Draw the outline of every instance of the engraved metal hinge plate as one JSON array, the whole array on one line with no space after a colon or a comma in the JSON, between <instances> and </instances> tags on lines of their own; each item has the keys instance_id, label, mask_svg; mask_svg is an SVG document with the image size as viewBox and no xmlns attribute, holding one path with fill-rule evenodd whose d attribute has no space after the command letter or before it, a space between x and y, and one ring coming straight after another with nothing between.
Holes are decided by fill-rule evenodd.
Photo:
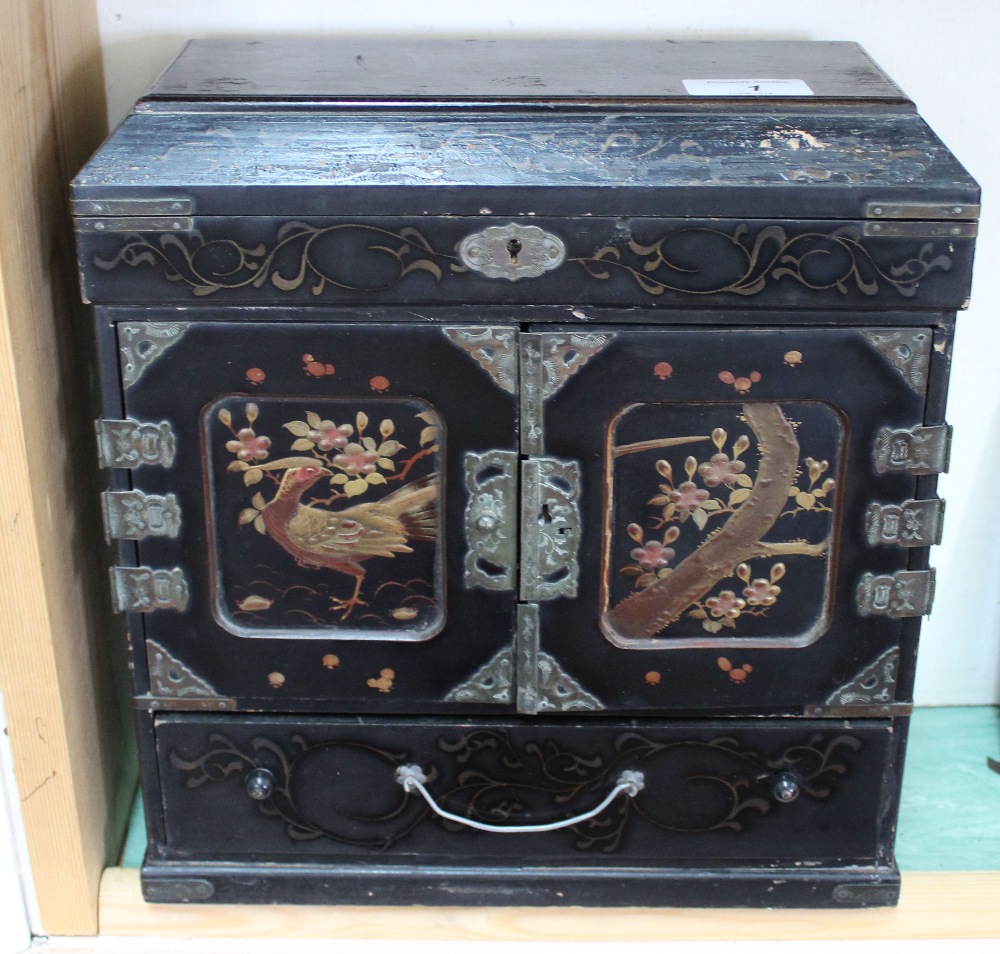
<instances>
[{"instance_id":1,"label":"engraved metal hinge plate","mask_svg":"<svg viewBox=\"0 0 1000 954\"><path fill-rule=\"evenodd\" d=\"M180 529L181 513L176 497L171 493L165 496L148 494L137 490L127 491L105 491L101 496L106 539L142 540L148 537L160 537L177 538Z\"/></svg>"},{"instance_id":2,"label":"engraved metal hinge plate","mask_svg":"<svg viewBox=\"0 0 1000 954\"><path fill-rule=\"evenodd\" d=\"M537 277L560 266L566 259L566 246L559 237L536 226L523 226L512 223L504 226L492 226L467 236L458 243L457 252L462 265L489 278L513 281Z\"/></svg>"},{"instance_id":3,"label":"engraved metal hinge plate","mask_svg":"<svg viewBox=\"0 0 1000 954\"><path fill-rule=\"evenodd\" d=\"M887 616L893 618L904 618L928 615L932 607L935 584L935 570L929 569L916 571L902 571L889 575L864 574L856 589L856 605L861 616Z\"/></svg>"},{"instance_id":4,"label":"engraved metal hinge plate","mask_svg":"<svg viewBox=\"0 0 1000 954\"><path fill-rule=\"evenodd\" d=\"M72 215L77 216L121 216L134 217L190 215L193 211L193 201L191 197L183 195L175 195L152 198L123 197L111 199L75 199L71 201Z\"/></svg>"},{"instance_id":5,"label":"engraved metal hinge plate","mask_svg":"<svg viewBox=\"0 0 1000 954\"><path fill-rule=\"evenodd\" d=\"M521 600L532 601L576 596L579 572L578 551L580 540L580 469L577 462L557 460L552 458L534 458L522 462L521 538L522 542L520 592Z\"/></svg>"},{"instance_id":6,"label":"engraved metal hinge plate","mask_svg":"<svg viewBox=\"0 0 1000 954\"><path fill-rule=\"evenodd\" d=\"M163 569L154 569L148 566L130 567L113 566L110 570L113 604L117 612L151 612L157 610L169 609L183 612L187 607L189 596L189 586L181 568Z\"/></svg>"},{"instance_id":7,"label":"engraved metal hinge plate","mask_svg":"<svg viewBox=\"0 0 1000 954\"><path fill-rule=\"evenodd\" d=\"M98 419L95 423L97 435L99 466L109 468L122 468L133 469L143 465L157 465L169 468L173 464L176 447L175 434L169 422L165 421L156 424L129 419L123 420Z\"/></svg>"},{"instance_id":8,"label":"engraved metal hinge plate","mask_svg":"<svg viewBox=\"0 0 1000 954\"><path fill-rule=\"evenodd\" d=\"M867 510L865 518L867 542L871 545L894 545L904 547L918 547L940 544L946 501L937 498L925 500L906 500L901 505L872 503Z\"/></svg>"},{"instance_id":9,"label":"engraved metal hinge plate","mask_svg":"<svg viewBox=\"0 0 1000 954\"><path fill-rule=\"evenodd\" d=\"M909 429L880 428L876 436L874 452L874 463L877 473L903 472L916 476L944 473L948 470L952 435L951 425L943 424L930 426L919 426Z\"/></svg>"},{"instance_id":10,"label":"engraved metal hinge plate","mask_svg":"<svg viewBox=\"0 0 1000 954\"><path fill-rule=\"evenodd\" d=\"M540 649L540 629L539 608L537 604L520 604L518 608L516 643L517 712L530 716L547 711L599 711L605 708L604 704L564 670L557 659Z\"/></svg>"},{"instance_id":11,"label":"engraved metal hinge plate","mask_svg":"<svg viewBox=\"0 0 1000 954\"><path fill-rule=\"evenodd\" d=\"M504 591L514 590L517 558L517 509L516 493L518 456L516 452L495 450L482 453L468 452L464 458L465 483L468 494L465 513L467 548L464 565L465 587Z\"/></svg>"},{"instance_id":12,"label":"engraved metal hinge plate","mask_svg":"<svg viewBox=\"0 0 1000 954\"><path fill-rule=\"evenodd\" d=\"M76 220L76 231L83 233L147 233L190 232L194 231L194 220L187 216L131 216L126 217L92 218L80 218Z\"/></svg>"}]
</instances>

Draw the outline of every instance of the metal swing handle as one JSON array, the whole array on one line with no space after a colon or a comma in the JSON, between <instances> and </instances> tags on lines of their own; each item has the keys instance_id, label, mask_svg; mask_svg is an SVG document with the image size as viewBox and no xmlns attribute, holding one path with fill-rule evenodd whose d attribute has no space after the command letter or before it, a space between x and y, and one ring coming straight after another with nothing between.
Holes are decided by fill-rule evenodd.
<instances>
[{"instance_id":1,"label":"metal swing handle","mask_svg":"<svg viewBox=\"0 0 1000 954\"><path fill-rule=\"evenodd\" d=\"M498 833L522 833L545 832L573 826L595 817L605 810L623 792L633 799L645 786L643 772L628 770L624 771L619 775L615 786L599 804L591 810L570 818L555 822L532 825L493 825L456 815L441 808L424 786L428 778L417 764L398 766L395 775L396 781L408 793L418 792L434 812L444 819L479 830Z\"/></svg>"}]
</instances>

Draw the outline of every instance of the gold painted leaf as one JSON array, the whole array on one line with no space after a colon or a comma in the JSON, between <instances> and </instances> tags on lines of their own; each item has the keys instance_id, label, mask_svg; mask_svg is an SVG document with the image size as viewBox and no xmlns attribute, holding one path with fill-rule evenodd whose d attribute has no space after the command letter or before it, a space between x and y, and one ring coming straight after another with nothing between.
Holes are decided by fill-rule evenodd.
<instances>
[{"instance_id":1,"label":"gold painted leaf","mask_svg":"<svg viewBox=\"0 0 1000 954\"><path fill-rule=\"evenodd\" d=\"M297 437L304 437L313 429L304 422L298 421L292 421L284 424L283 427L284 427Z\"/></svg>"},{"instance_id":2,"label":"gold painted leaf","mask_svg":"<svg viewBox=\"0 0 1000 954\"><path fill-rule=\"evenodd\" d=\"M663 541L664 545L668 545L674 542L680 536L680 527L674 526L667 529L664 534Z\"/></svg>"},{"instance_id":3,"label":"gold painted leaf","mask_svg":"<svg viewBox=\"0 0 1000 954\"><path fill-rule=\"evenodd\" d=\"M244 474L244 480L245 486L252 486L260 482L263 478L263 471L256 469L248 469Z\"/></svg>"},{"instance_id":4,"label":"gold painted leaf","mask_svg":"<svg viewBox=\"0 0 1000 954\"><path fill-rule=\"evenodd\" d=\"M816 500L815 496L813 494L806 492L800 492L796 494L795 500L798 506L804 509L809 510L815 506Z\"/></svg>"},{"instance_id":5,"label":"gold painted leaf","mask_svg":"<svg viewBox=\"0 0 1000 954\"><path fill-rule=\"evenodd\" d=\"M622 573L631 576L640 576L643 572L640 567L633 565L626 565L619 571Z\"/></svg>"},{"instance_id":6,"label":"gold painted leaf","mask_svg":"<svg viewBox=\"0 0 1000 954\"><path fill-rule=\"evenodd\" d=\"M331 478L331 484L339 485L346 484L349 480L348 476L344 473L336 473Z\"/></svg>"},{"instance_id":7,"label":"gold painted leaf","mask_svg":"<svg viewBox=\"0 0 1000 954\"><path fill-rule=\"evenodd\" d=\"M430 426L423 429L420 434L419 443L422 446L432 443L436 440L438 430L437 426Z\"/></svg>"},{"instance_id":8,"label":"gold painted leaf","mask_svg":"<svg viewBox=\"0 0 1000 954\"><path fill-rule=\"evenodd\" d=\"M313 442L305 438L297 438L291 445L291 450L296 451L311 451L314 447Z\"/></svg>"},{"instance_id":9,"label":"gold painted leaf","mask_svg":"<svg viewBox=\"0 0 1000 954\"><path fill-rule=\"evenodd\" d=\"M697 460L692 456L688 456L685 461L685 471L689 479L693 479L698 467Z\"/></svg>"},{"instance_id":10,"label":"gold painted leaf","mask_svg":"<svg viewBox=\"0 0 1000 954\"><path fill-rule=\"evenodd\" d=\"M348 497L353 497L364 493L368 487L368 482L363 478L359 478L351 480L344 484L344 491Z\"/></svg>"},{"instance_id":11,"label":"gold painted leaf","mask_svg":"<svg viewBox=\"0 0 1000 954\"><path fill-rule=\"evenodd\" d=\"M627 534L633 541L641 545L643 541L643 532L641 527L635 523L630 523L627 527Z\"/></svg>"},{"instance_id":12,"label":"gold painted leaf","mask_svg":"<svg viewBox=\"0 0 1000 954\"><path fill-rule=\"evenodd\" d=\"M254 508L259 511L263 510L266 506L266 502L260 492L257 492L253 497L251 501Z\"/></svg>"},{"instance_id":13,"label":"gold painted leaf","mask_svg":"<svg viewBox=\"0 0 1000 954\"><path fill-rule=\"evenodd\" d=\"M670 497L663 495L656 495L647 502L648 505L659 506L664 506L670 502Z\"/></svg>"},{"instance_id":14,"label":"gold painted leaf","mask_svg":"<svg viewBox=\"0 0 1000 954\"><path fill-rule=\"evenodd\" d=\"M394 431L394 422L390 419L385 419L381 421L379 429L381 435L383 439L388 438Z\"/></svg>"},{"instance_id":15,"label":"gold painted leaf","mask_svg":"<svg viewBox=\"0 0 1000 954\"><path fill-rule=\"evenodd\" d=\"M657 578L655 574L651 573L645 573L636 579L635 584L637 587L644 588L649 586L656 582Z\"/></svg>"},{"instance_id":16,"label":"gold painted leaf","mask_svg":"<svg viewBox=\"0 0 1000 954\"><path fill-rule=\"evenodd\" d=\"M362 444L365 449L370 452L375 451L377 446L375 441L371 436L367 436L362 438Z\"/></svg>"},{"instance_id":17,"label":"gold painted leaf","mask_svg":"<svg viewBox=\"0 0 1000 954\"><path fill-rule=\"evenodd\" d=\"M720 452L724 446L728 436L726 430L720 427L716 427L712 433L712 441Z\"/></svg>"},{"instance_id":18,"label":"gold painted leaf","mask_svg":"<svg viewBox=\"0 0 1000 954\"><path fill-rule=\"evenodd\" d=\"M243 461L237 460L230 463L227 467L227 471L232 472L241 472L247 470L249 465Z\"/></svg>"},{"instance_id":19,"label":"gold painted leaf","mask_svg":"<svg viewBox=\"0 0 1000 954\"><path fill-rule=\"evenodd\" d=\"M232 420L230 410L223 408L218 411L218 418L221 423L226 426L230 426Z\"/></svg>"},{"instance_id":20,"label":"gold painted leaf","mask_svg":"<svg viewBox=\"0 0 1000 954\"><path fill-rule=\"evenodd\" d=\"M736 482L738 486L748 488L753 488L753 480L748 474L739 474L736 478Z\"/></svg>"},{"instance_id":21,"label":"gold painted leaf","mask_svg":"<svg viewBox=\"0 0 1000 954\"><path fill-rule=\"evenodd\" d=\"M395 464L390 458L380 457L377 462L378 466L383 469L391 472L395 471Z\"/></svg>"},{"instance_id":22,"label":"gold painted leaf","mask_svg":"<svg viewBox=\"0 0 1000 954\"><path fill-rule=\"evenodd\" d=\"M415 414L415 417L431 425L437 425L441 422L438 416L434 411L426 411Z\"/></svg>"},{"instance_id":23,"label":"gold painted leaf","mask_svg":"<svg viewBox=\"0 0 1000 954\"><path fill-rule=\"evenodd\" d=\"M254 403L248 403L246 406L245 411L248 422L252 425L256 420L259 414L259 407Z\"/></svg>"},{"instance_id":24,"label":"gold painted leaf","mask_svg":"<svg viewBox=\"0 0 1000 954\"><path fill-rule=\"evenodd\" d=\"M721 503L716 499L712 498L704 501L701 505L701 509L707 512L713 512L721 509Z\"/></svg>"},{"instance_id":25,"label":"gold painted leaf","mask_svg":"<svg viewBox=\"0 0 1000 954\"><path fill-rule=\"evenodd\" d=\"M248 508L241 511L238 518L239 525L245 525L254 521L259 515L258 509Z\"/></svg>"},{"instance_id":26,"label":"gold painted leaf","mask_svg":"<svg viewBox=\"0 0 1000 954\"><path fill-rule=\"evenodd\" d=\"M731 507L743 502L750 497L751 493L750 489L744 488L738 488L731 493L729 497L729 506Z\"/></svg>"},{"instance_id":27,"label":"gold painted leaf","mask_svg":"<svg viewBox=\"0 0 1000 954\"><path fill-rule=\"evenodd\" d=\"M676 505L672 501L664 508L663 513L663 519L667 521L671 520L674 516L676 512Z\"/></svg>"},{"instance_id":28,"label":"gold painted leaf","mask_svg":"<svg viewBox=\"0 0 1000 954\"><path fill-rule=\"evenodd\" d=\"M687 615L691 618L704 620L708 618L708 615L704 609L699 608L695 608L690 611Z\"/></svg>"},{"instance_id":29,"label":"gold painted leaf","mask_svg":"<svg viewBox=\"0 0 1000 954\"><path fill-rule=\"evenodd\" d=\"M258 517L254 520L253 525L254 529L262 535L266 535L266 527L262 518L258 514Z\"/></svg>"},{"instance_id":30,"label":"gold painted leaf","mask_svg":"<svg viewBox=\"0 0 1000 954\"><path fill-rule=\"evenodd\" d=\"M751 578L751 568L745 563L741 563L737 568L737 575L744 583L749 583Z\"/></svg>"},{"instance_id":31,"label":"gold painted leaf","mask_svg":"<svg viewBox=\"0 0 1000 954\"><path fill-rule=\"evenodd\" d=\"M306 411L306 419L311 429L318 429L322 420L316 412L310 411Z\"/></svg>"},{"instance_id":32,"label":"gold painted leaf","mask_svg":"<svg viewBox=\"0 0 1000 954\"><path fill-rule=\"evenodd\" d=\"M669 481L672 480L672 468L669 462L661 459L656 462L656 469L660 476Z\"/></svg>"},{"instance_id":33,"label":"gold painted leaf","mask_svg":"<svg viewBox=\"0 0 1000 954\"><path fill-rule=\"evenodd\" d=\"M702 623L703 629L710 633L716 634L722 629L722 625L719 621L706 619Z\"/></svg>"},{"instance_id":34,"label":"gold painted leaf","mask_svg":"<svg viewBox=\"0 0 1000 954\"><path fill-rule=\"evenodd\" d=\"M396 440L385 440L377 449L377 453L382 457L389 457L393 456L405 447Z\"/></svg>"},{"instance_id":35,"label":"gold painted leaf","mask_svg":"<svg viewBox=\"0 0 1000 954\"><path fill-rule=\"evenodd\" d=\"M749 438L745 435L741 435L734 443L733 448L733 458L737 459L743 452L747 450L750 444Z\"/></svg>"},{"instance_id":36,"label":"gold painted leaf","mask_svg":"<svg viewBox=\"0 0 1000 954\"><path fill-rule=\"evenodd\" d=\"M734 629L736 628L735 622L732 618L728 617L721 617L720 622L723 626Z\"/></svg>"},{"instance_id":37,"label":"gold painted leaf","mask_svg":"<svg viewBox=\"0 0 1000 954\"><path fill-rule=\"evenodd\" d=\"M373 485L382 485L386 484L386 478L381 473L374 472L369 474L365 478L368 484Z\"/></svg>"},{"instance_id":38,"label":"gold painted leaf","mask_svg":"<svg viewBox=\"0 0 1000 954\"><path fill-rule=\"evenodd\" d=\"M660 569L657 573L657 577L661 579L666 577L673 573L673 569L669 567L665 567Z\"/></svg>"},{"instance_id":39,"label":"gold painted leaf","mask_svg":"<svg viewBox=\"0 0 1000 954\"><path fill-rule=\"evenodd\" d=\"M691 512L691 518L698 528L699 530L703 530L707 524L708 514L702 509L698 509Z\"/></svg>"},{"instance_id":40,"label":"gold painted leaf","mask_svg":"<svg viewBox=\"0 0 1000 954\"><path fill-rule=\"evenodd\" d=\"M366 428L369 422L367 415L363 412L359 411L356 416L356 423L358 431L361 432Z\"/></svg>"}]
</instances>

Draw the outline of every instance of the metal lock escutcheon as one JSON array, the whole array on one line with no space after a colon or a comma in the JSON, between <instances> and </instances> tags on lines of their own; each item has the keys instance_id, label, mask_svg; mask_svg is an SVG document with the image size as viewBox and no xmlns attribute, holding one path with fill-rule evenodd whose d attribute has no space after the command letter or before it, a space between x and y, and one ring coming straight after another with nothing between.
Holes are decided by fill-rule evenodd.
<instances>
[{"instance_id":1,"label":"metal lock escutcheon","mask_svg":"<svg viewBox=\"0 0 1000 954\"><path fill-rule=\"evenodd\" d=\"M566 259L566 246L559 237L536 226L525 226L512 223L504 226L492 226L468 235L458 243L457 252L462 265L489 278L497 278L512 281L537 277L560 266Z\"/></svg>"}]
</instances>

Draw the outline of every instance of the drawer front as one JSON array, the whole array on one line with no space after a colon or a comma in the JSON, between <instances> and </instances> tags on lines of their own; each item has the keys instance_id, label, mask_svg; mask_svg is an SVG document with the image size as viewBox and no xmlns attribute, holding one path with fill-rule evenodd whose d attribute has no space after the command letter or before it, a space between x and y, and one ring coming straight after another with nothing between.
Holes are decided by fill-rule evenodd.
<instances>
[{"instance_id":1,"label":"drawer front","mask_svg":"<svg viewBox=\"0 0 1000 954\"><path fill-rule=\"evenodd\" d=\"M885 818L885 793L894 786L894 734L888 722L847 723L804 721L762 726L759 722L572 723L484 722L474 727L456 722L164 714L154 720L165 838L152 855L162 860L311 862L366 859L373 864L456 862L482 867L512 863L603 866L697 862L752 866L793 860L829 866L882 863L891 858L891 819ZM438 816L420 791L405 792L399 778L418 766L428 798L457 818L496 828L565 824L556 830L515 833L478 830ZM624 772L640 778L641 792L617 794L601 813L582 820L610 796Z\"/></svg>"}]
</instances>

